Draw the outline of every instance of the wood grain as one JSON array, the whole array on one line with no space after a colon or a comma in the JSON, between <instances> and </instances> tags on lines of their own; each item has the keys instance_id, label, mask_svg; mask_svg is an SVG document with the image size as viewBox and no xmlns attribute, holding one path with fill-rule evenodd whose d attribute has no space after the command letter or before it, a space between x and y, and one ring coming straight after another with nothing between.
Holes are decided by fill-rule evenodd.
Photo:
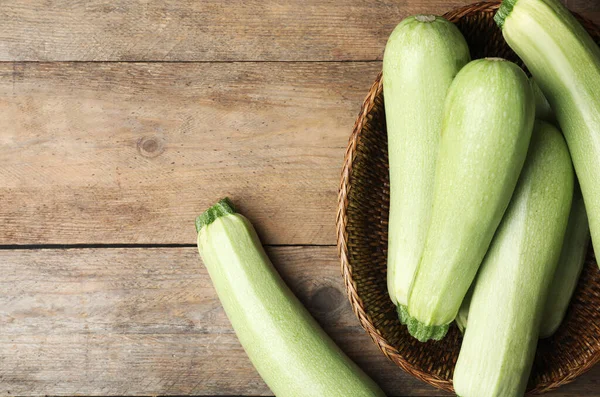
<instances>
[{"instance_id":1,"label":"wood grain","mask_svg":"<svg viewBox=\"0 0 600 397\"><path fill-rule=\"evenodd\" d=\"M207 395L238 394L261 395L270 393L251 365L233 333L195 248L164 248L156 249L0 250L0 358L0 395L57 395L88 394L119 395L194 394ZM390 392L409 391L415 395L437 394L433 389L405 375L382 355L359 326L343 293L336 252L333 247L286 247L269 250L277 267L296 293L339 344Z\"/></svg>"},{"instance_id":2,"label":"wood grain","mask_svg":"<svg viewBox=\"0 0 600 397\"><path fill-rule=\"evenodd\" d=\"M0 76L0 245L45 244L194 244L193 217L223 196L229 195L252 220L265 244L334 245L334 221L339 172L348 136L362 100L379 70L386 38L401 18L414 13L442 13L472 0L329 0L283 1L100 0L17 0L0 4ZM239 345L194 248L0 249L0 395L233 395L270 395ZM392 396L447 396L405 374L383 356L359 326L344 295L335 247L269 247L269 254L287 282L338 344ZM550 396L599 396L600 365ZM567 0L568 7L600 23L600 0Z\"/></svg>"},{"instance_id":3,"label":"wood grain","mask_svg":"<svg viewBox=\"0 0 600 397\"><path fill-rule=\"evenodd\" d=\"M266 244L335 244L334 219L340 169L347 140L363 97L382 64L366 63L71 63L26 63L0 64L0 217L0 244L34 244L195 243L194 217L227 194L251 217Z\"/></svg>"},{"instance_id":4,"label":"wood grain","mask_svg":"<svg viewBox=\"0 0 600 397\"><path fill-rule=\"evenodd\" d=\"M148 0L140 1L120 0L114 1L102 0L80 1L59 0L41 1L17 0L3 3L0 12L0 60L9 61L285 61L315 61L368 60L381 59L387 37L397 23L406 16L419 13L433 13L442 14L456 7L472 3L472 0L352 0L348 1L326 0L289 1L273 0L236 0L224 2L219 0ZM569 0L569 4L574 11L598 10L599 0ZM600 21L600 14L595 12L592 19Z\"/></svg>"},{"instance_id":5,"label":"wood grain","mask_svg":"<svg viewBox=\"0 0 600 397\"><path fill-rule=\"evenodd\" d=\"M0 395L71 395L75 394L130 395L184 394L211 395L267 395L269 391L251 365L238 342L222 309L195 248L166 248L130 249L0 250L0 351ZM392 395L430 396L446 395L408 376L383 356L360 327L346 299L340 277L336 252L334 247L277 247L268 250L282 276L336 342ZM549 396L596 395L599 371L595 370L573 384Z\"/></svg>"},{"instance_id":6,"label":"wood grain","mask_svg":"<svg viewBox=\"0 0 600 397\"><path fill-rule=\"evenodd\" d=\"M563 0L564 3L572 10L577 12L581 15L594 22L597 24L600 24L600 0Z\"/></svg>"},{"instance_id":7,"label":"wood grain","mask_svg":"<svg viewBox=\"0 0 600 397\"><path fill-rule=\"evenodd\" d=\"M368 1L356 0L345 1L329 0L288 1L236 0L224 2L219 0L148 0L140 1L120 0L114 1L102 0L80 1L59 0L41 1L18 0L3 3L0 12L0 60L13 61L244 61L368 60L380 59L387 37L395 25L405 16L421 12L445 12L456 6L467 4L469 0L372 0Z\"/></svg>"}]
</instances>

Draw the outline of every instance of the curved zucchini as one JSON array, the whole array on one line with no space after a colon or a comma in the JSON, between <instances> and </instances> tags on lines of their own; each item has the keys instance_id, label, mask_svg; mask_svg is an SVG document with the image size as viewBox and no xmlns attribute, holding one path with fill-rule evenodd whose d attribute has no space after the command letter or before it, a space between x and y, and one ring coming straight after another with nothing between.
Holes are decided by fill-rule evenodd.
<instances>
[{"instance_id":1,"label":"curved zucchini","mask_svg":"<svg viewBox=\"0 0 600 397\"><path fill-rule=\"evenodd\" d=\"M265 382L277 396L309 397L385 396L378 386L343 353L326 334L285 284L269 260L253 227L247 219L236 212L228 200L224 199L196 219L198 234L198 249L222 304L242 345L253 364Z\"/></svg>"},{"instance_id":2,"label":"curved zucchini","mask_svg":"<svg viewBox=\"0 0 600 397\"><path fill-rule=\"evenodd\" d=\"M580 192L576 188L566 233L556 271L548 293L540 330L540 337L545 338L554 334L562 322L581 273L584 263L590 239L589 225L584 203Z\"/></svg>"},{"instance_id":3,"label":"curved zucchini","mask_svg":"<svg viewBox=\"0 0 600 397\"><path fill-rule=\"evenodd\" d=\"M455 25L440 17L429 15L418 15L404 19L394 30L387 41L383 62L383 82L388 140L390 185L390 205L388 243L388 289L391 300L396 304L407 304L407 296L417 265L422 253L431 211L433 185L444 102L449 87L456 74L469 60L469 51L466 41Z\"/></svg>"},{"instance_id":4,"label":"curved zucchini","mask_svg":"<svg viewBox=\"0 0 600 397\"><path fill-rule=\"evenodd\" d=\"M527 160L514 195L477 276L470 307L468 322L454 374L454 386L457 394L463 397L516 397L524 394L535 353L547 293L555 271L566 229L573 192L574 176L568 149L560 132L550 124L537 121Z\"/></svg>"},{"instance_id":5,"label":"curved zucchini","mask_svg":"<svg viewBox=\"0 0 600 397\"><path fill-rule=\"evenodd\" d=\"M407 323L409 332L419 340L440 339L446 334L449 325L454 319L491 241L495 231L508 205L526 156L535 116L535 103L528 78L518 65L498 58L472 61L459 72L449 90L445 105L441 140L437 164L431 222L423 254L409 295L408 308L400 306L400 314Z\"/></svg>"},{"instance_id":6,"label":"curved zucchini","mask_svg":"<svg viewBox=\"0 0 600 397\"><path fill-rule=\"evenodd\" d=\"M600 253L600 150L600 49L587 32L565 6L556 0L504 0L495 18L508 44L525 63L548 100L554 112L566 139L581 188L588 216L592 239L596 253Z\"/></svg>"}]
</instances>

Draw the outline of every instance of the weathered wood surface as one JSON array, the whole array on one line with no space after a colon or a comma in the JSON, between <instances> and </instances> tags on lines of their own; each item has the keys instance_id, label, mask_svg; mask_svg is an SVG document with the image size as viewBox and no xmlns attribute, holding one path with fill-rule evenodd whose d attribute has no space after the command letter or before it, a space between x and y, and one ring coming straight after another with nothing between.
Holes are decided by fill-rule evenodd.
<instances>
[{"instance_id":1,"label":"weathered wood surface","mask_svg":"<svg viewBox=\"0 0 600 397\"><path fill-rule=\"evenodd\" d=\"M0 220L0 244L195 243L194 217L224 195L231 195L251 218L267 244L335 244L334 222L339 177L345 146L361 102L382 65L378 62L338 63L0 63Z\"/></svg>"},{"instance_id":2,"label":"weathered wood surface","mask_svg":"<svg viewBox=\"0 0 600 397\"><path fill-rule=\"evenodd\" d=\"M151 249L88 249L0 251L0 351L0 395L43 394L101 394L108 395L131 394L225 394L268 394L269 390L252 367L233 333L195 248L155 248ZM283 247L269 250L275 264L300 298L340 345L389 391L409 391L418 395L431 394L433 389L405 375L382 355L358 325L343 292L336 252L333 247Z\"/></svg>"},{"instance_id":3,"label":"weathered wood surface","mask_svg":"<svg viewBox=\"0 0 600 397\"><path fill-rule=\"evenodd\" d=\"M443 13L456 7L472 3L472 0L352 0L348 1L328 0L287 1L237 0L230 1L212 0L149 0L141 1L119 0L115 1L103 0L80 1L62 0L39 1L17 0L3 3L0 9L0 60L11 61L234 61L315 61L368 60L381 59L384 45L391 30L404 17L418 13ZM566 0L572 10L584 12L596 21L600 21L600 3L596 0Z\"/></svg>"},{"instance_id":4,"label":"weathered wood surface","mask_svg":"<svg viewBox=\"0 0 600 397\"><path fill-rule=\"evenodd\" d=\"M132 394L140 395L171 394L227 395L234 394L257 395L269 394L269 390L252 367L233 333L195 248L126 248L122 249L94 249L0 250L0 344L0 395L49 395L96 394L109 395ZM354 359L391 395L445 395L405 374L382 355L359 326L344 295L335 247L276 247L268 250L276 266L293 290L335 340ZM594 370L573 384L549 396L597 395L600 370Z\"/></svg>"},{"instance_id":5,"label":"weathered wood surface","mask_svg":"<svg viewBox=\"0 0 600 397\"><path fill-rule=\"evenodd\" d=\"M119 0L115 1L103 0L81 1L60 0L42 1L18 0L3 3L0 12L0 60L69 61L240 61L372 60L381 58L383 47L391 30L405 16L420 12L444 12L461 5L468 4L469 0L372 1L352 0L348 1L328 0L289 1L235 0L231 1L211 0L153 0L139 1Z\"/></svg>"},{"instance_id":6,"label":"weathered wood surface","mask_svg":"<svg viewBox=\"0 0 600 397\"><path fill-rule=\"evenodd\" d=\"M115 1L18 0L0 3L0 69L0 222L0 357L0 395L147 395L151 394L270 395L245 355L229 325L194 247L59 249L15 249L17 245L64 244L194 244L193 217L223 195L230 195L255 224L265 243L289 245L334 245L334 220L339 172L346 142L362 100L378 71L387 36L400 19L412 13L442 13L471 0L313 0L261 1L119 0ZM334 247L269 247L278 270L327 331L390 395L435 396L446 395L410 377L385 359L359 326L345 298ZM600 365L550 396L600 396ZM566 0L567 6L600 24L600 0Z\"/></svg>"}]
</instances>

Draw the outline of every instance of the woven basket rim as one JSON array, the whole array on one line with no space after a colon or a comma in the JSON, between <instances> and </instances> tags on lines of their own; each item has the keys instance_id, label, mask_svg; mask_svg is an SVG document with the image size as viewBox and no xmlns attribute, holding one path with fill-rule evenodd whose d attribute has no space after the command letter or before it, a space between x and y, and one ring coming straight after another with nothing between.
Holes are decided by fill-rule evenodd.
<instances>
[{"instance_id":1,"label":"woven basket rim","mask_svg":"<svg viewBox=\"0 0 600 397\"><path fill-rule=\"evenodd\" d=\"M374 105L375 99L383 91L382 74L380 71L364 100L350 136L344 159L338 197L338 205L336 217L336 226L338 255L341 262L341 272L350 304L361 325L385 356L409 374L437 388L454 393L453 382L415 367L404 358L395 347L390 344L377 328L365 308L364 303L359 295L356 284L353 278L353 270L349 260L347 242L348 237L347 224L348 195L351 188L351 182L352 170L358 144L361 139L361 134L366 121ZM537 394L549 391L571 382L577 377L591 369L596 363L600 362L600 350L574 371L566 373L562 378L551 382L541 382L527 393ZM457 8L446 13L442 16L449 20L454 20L476 12L495 12L502 1L498 0L492 0L475 3ZM575 14L580 19L600 32L597 25L585 18Z\"/></svg>"}]
</instances>

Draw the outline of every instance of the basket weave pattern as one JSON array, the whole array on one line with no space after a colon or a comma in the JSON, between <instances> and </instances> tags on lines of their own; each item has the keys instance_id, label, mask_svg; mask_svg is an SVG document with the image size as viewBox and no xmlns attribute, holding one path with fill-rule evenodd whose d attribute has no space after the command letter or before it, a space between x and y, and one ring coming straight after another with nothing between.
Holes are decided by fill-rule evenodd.
<instances>
[{"instance_id":1,"label":"basket weave pattern","mask_svg":"<svg viewBox=\"0 0 600 397\"><path fill-rule=\"evenodd\" d=\"M452 377L462 338L456 326L451 326L446 338L439 342L422 343L411 337L398 320L394 306L388 297L386 279L387 241L387 224L389 208L389 188L387 144L381 73L370 90L362 106L346 151L342 175L337 216L338 249L341 260L341 270L351 305L362 326L385 355L408 373L440 389L453 392ZM600 361L600 272L590 248L584 269L564 322L553 337L539 342L528 390L532 393L542 393L570 382ZM489 56L502 57L523 65L505 42L492 18L500 3L495 1L474 4L454 10L443 16L455 23L464 35L469 45L473 59ZM600 42L600 29L591 22L578 17L596 41Z\"/></svg>"}]
</instances>

